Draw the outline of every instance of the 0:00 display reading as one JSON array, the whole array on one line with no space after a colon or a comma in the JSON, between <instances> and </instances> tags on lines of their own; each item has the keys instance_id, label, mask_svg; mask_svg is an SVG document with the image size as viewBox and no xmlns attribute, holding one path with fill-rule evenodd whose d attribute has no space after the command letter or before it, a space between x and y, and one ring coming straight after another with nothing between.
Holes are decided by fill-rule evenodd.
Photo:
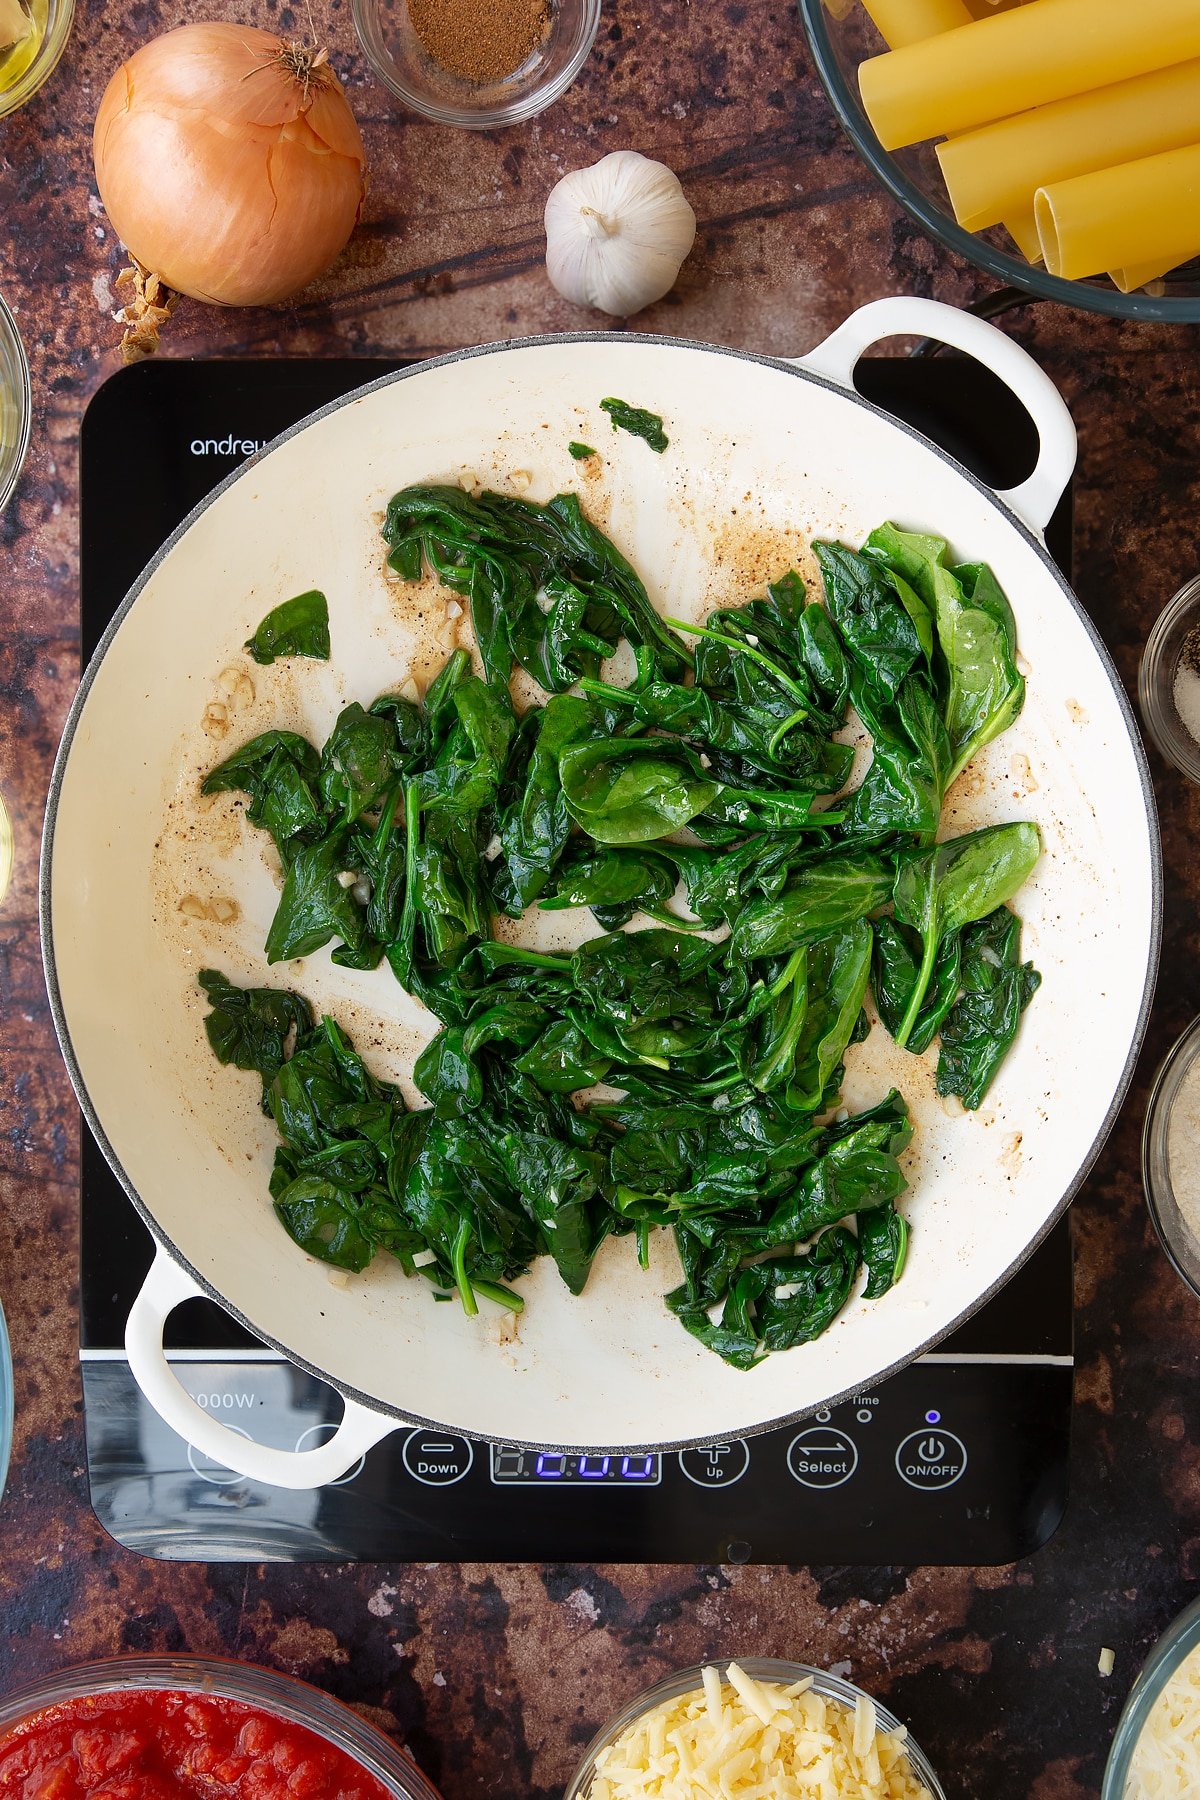
<instances>
[{"instance_id":1,"label":"0:00 display reading","mask_svg":"<svg viewBox=\"0 0 1200 1800\"><path fill-rule=\"evenodd\" d=\"M553 1452L527 1450L510 1446L493 1446L491 1452L491 1479L498 1484L580 1486L597 1484L628 1486L658 1485L661 1480L661 1458L657 1453L624 1455L618 1454Z\"/></svg>"}]
</instances>

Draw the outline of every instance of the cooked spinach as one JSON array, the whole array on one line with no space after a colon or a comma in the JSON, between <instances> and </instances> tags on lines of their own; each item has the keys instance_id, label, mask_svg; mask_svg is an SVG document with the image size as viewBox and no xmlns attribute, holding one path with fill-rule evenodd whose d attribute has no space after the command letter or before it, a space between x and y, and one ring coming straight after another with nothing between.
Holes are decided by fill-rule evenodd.
<instances>
[{"instance_id":1,"label":"cooked spinach","mask_svg":"<svg viewBox=\"0 0 1200 1800\"><path fill-rule=\"evenodd\" d=\"M327 599L321 591L310 590L282 603L266 615L251 638L243 646L257 664L269 665L279 657L302 656L328 661L331 650Z\"/></svg>"},{"instance_id":2,"label":"cooked spinach","mask_svg":"<svg viewBox=\"0 0 1200 1800\"><path fill-rule=\"evenodd\" d=\"M645 409L636 407L618 398L608 397L600 402L601 408L611 419L614 431L619 429L644 440L653 451L660 454L668 447L669 440L665 432L662 417Z\"/></svg>"},{"instance_id":3,"label":"cooked spinach","mask_svg":"<svg viewBox=\"0 0 1200 1800\"><path fill-rule=\"evenodd\" d=\"M977 1110L1016 1034L1022 1013L1040 984L1041 977L1031 964L1019 962L1021 921L1003 905L991 915L965 928L961 942L961 993L941 1028L941 1044L936 1080L939 1094L957 1094L969 1110Z\"/></svg>"},{"instance_id":4,"label":"cooked spinach","mask_svg":"<svg viewBox=\"0 0 1200 1800\"><path fill-rule=\"evenodd\" d=\"M893 897L896 918L919 934L923 953L903 1016L895 1033L896 1042L903 1047L908 1041L929 989L941 944L965 926L986 917L1010 898L1033 870L1040 854L1040 836L1034 824L1016 823L985 828L926 850L906 853L897 868Z\"/></svg>"},{"instance_id":5,"label":"cooked spinach","mask_svg":"<svg viewBox=\"0 0 1200 1800\"><path fill-rule=\"evenodd\" d=\"M987 565L946 566L946 541L927 535L903 533L890 524L879 528L867 539L866 553L886 565L894 580L910 584L933 615L942 665L942 709L952 752L951 781L979 749L1003 731L1016 719L1024 702L1024 681L1017 668L1015 624L1010 604Z\"/></svg>"},{"instance_id":6,"label":"cooked spinach","mask_svg":"<svg viewBox=\"0 0 1200 1800\"><path fill-rule=\"evenodd\" d=\"M354 1272L382 1251L473 1314L481 1299L519 1309L512 1283L544 1255L577 1294L605 1238L628 1236L644 1265L654 1229L672 1230L684 1278L666 1303L690 1334L740 1368L820 1335L859 1286L873 1300L900 1278L908 1248L902 1157L913 1129L899 1094L834 1124L847 1054L868 1032L867 988L895 1041L919 1053L941 1038L937 1088L979 1106L1039 980L1019 958L1020 922L1006 906L1040 853L1036 827L1012 823L937 843L945 793L966 758L1014 716L1022 695L1010 608L986 567L948 567L942 541L881 527L862 550L818 544L824 603L790 570L759 598L715 610L700 624L660 619L635 571L568 494L546 504L425 485L395 495L383 527L392 569L408 580L428 569L469 601L484 677L456 650L418 702L393 693L342 708L322 749L288 731L263 732L206 775L204 793L243 792L248 820L268 833L280 857L281 893L265 946L271 964L329 951L342 966L389 969L441 1027L414 1064L419 1110L371 1072L335 1022L286 989L239 988L212 969L203 972L209 1042L220 1060L257 1073L280 1139L269 1191L283 1226L307 1254ZM496 918L522 916L589 907L602 931L567 952L537 951L501 941ZM851 706L873 739L866 777L847 794L854 750L842 738ZM625 641L634 651L630 683L601 679L601 664ZM547 693L518 711L508 683L518 663Z\"/></svg>"},{"instance_id":7,"label":"cooked spinach","mask_svg":"<svg viewBox=\"0 0 1200 1800\"><path fill-rule=\"evenodd\" d=\"M206 1036L216 1057L223 1064L258 1073L263 1082L263 1111L269 1111L268 1097L271 1085L286 1060L289 1034L303 1034L312 1028L312 1013L304 997L284 989L238 988L216 970L201 970L197 979L211 1009L205 1019Z\"/></svg>"},{"instance_id":8,"label":"cooked spinach","mask_svg":"<svg viewBox=\"0 0 1200 1800\"><path fill-rule=\"evenodd\" d=\"M561 494L545 505L489 492L476 498L456 487L418 484L395 495L388 504L383 531L392 569L404 579L416 579L426 564L444 585L467 598L485 676L492 686L506 687L516 660L549 692L562 692L584 675L594 675L623 637L645 653L663 675L676 680L690 667L687 654L653 607L636 572L607 537L586 518L575 494Z\"/></svg>"},{"instance_id":9,"label":"cooked spinach","mask_svg":"<svg viewBox=\"0 0 1200 1800\"><path fill-rule=\"evenodd\" d=\"M598 454L593 447L578 441L571 441L568 446L569 453L574 460L578 461L585 460Z\"/></svg>"}]
</instances>

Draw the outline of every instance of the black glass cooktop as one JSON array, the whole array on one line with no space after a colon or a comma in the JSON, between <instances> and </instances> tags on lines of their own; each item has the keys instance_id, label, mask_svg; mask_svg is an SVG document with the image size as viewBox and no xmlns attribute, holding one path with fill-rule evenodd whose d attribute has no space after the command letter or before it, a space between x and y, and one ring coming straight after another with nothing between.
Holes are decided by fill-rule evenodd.
<instances>
[{"instance_id":1,"label":"black glass cooktop","mask_svg":"<svg viewBox=\"0 0 1200 1800\"><path fill-rule=\"evenodd\" d=\"M141 1397L123 1356L124 1322L151 1258L151 1238L85 1128L82 1161L82 1357L91 1499L102 1524L124 1545L155 1557L198 1560L407 1559L846 1563L1001 1563L1032 1552L1054 1532L1067 1501L1072 1373L1071 1259L1068 1223L1062 1222L1008 1287L940 1348L877 1388L795 1427L692 1452L629 1458L540 1454L424 1430L399 1430L338 1482L310 1494L265 1487L212 1464L168 1429ZM397 363L354 361L145 362L112 377L90 404L81 433L82 637L86 657L142 567L184 516L222 478L289 424ZM177 1374L200 1404L242 1432L283 1448L308 1448L330 1434L341 1411L336 1393L261 1346L211 1302L191 1300L172 1317L167 1340ZM864 394L923 430L994 486L1015 486L1034 466L1034 428L1006 388L978 364L956 357L861 362L856 381ZM1046 536L1057 561L1070 574L1071 508L1067 495ZM136 483L130 484L129 444L138 446Z\"/></svg>"}]
</instances>

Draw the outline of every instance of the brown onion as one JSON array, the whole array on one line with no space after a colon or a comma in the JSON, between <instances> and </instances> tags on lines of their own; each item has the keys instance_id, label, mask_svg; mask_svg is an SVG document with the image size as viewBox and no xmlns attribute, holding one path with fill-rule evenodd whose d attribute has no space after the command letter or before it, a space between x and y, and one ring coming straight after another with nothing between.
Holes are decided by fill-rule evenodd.
<instances>
[{"instance_id":1,"label":"brown onion","mask_svg":"<svg viewBox=\"0 0 1200 1800\"><path fill-rule=\"evenodd\" d=\"M218 22L197 22L174 29L142 46L114 75L101 101L93 137L98 191L114 228L132 255L170 287L197 299L227 305L267 304L288 298L325 270L342 250L361 212L366 187L364 146L343 88L324 57L259 29Z\"/></svg>"}]
</instances>

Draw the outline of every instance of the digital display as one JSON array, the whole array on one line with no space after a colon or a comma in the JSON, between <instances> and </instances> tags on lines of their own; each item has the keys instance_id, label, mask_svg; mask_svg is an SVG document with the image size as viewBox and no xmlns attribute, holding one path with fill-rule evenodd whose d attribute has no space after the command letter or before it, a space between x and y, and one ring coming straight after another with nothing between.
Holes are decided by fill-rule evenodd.
<instances>
[{"instance_id":1,"label":"digital display","mask_svg":"<svg viewBox=\"0 0 1200 1800\"><path fill-rule=\"evenodd\" d=\"M554 1487L601 1485L631 1488L659 1485L661 1481L661 1456L657 1453L627 1455L595 1453L575 1453L529 1450L511 1446L494 1445L491 1449L491 1478L494 1484Z\"/></svg>"}]
</instances>

